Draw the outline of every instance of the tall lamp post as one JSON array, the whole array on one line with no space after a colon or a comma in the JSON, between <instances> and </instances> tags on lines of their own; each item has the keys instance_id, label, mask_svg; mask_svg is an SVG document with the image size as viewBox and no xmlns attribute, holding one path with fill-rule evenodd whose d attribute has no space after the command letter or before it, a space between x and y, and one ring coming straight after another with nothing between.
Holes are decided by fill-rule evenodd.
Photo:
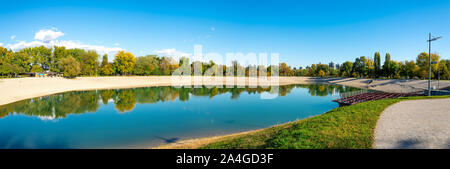
<instances>
[{"instance_id":1,"label":"tall lamp post","mask_svg":"<svg viewBox=\"0 0 450 169\"><path fill-rule=\"evenodd\" d=\"M429 34L429 40L427 41L429 44L429 63L428 61L429 65L429 73L428 88L428 96L431 96L431 42L434 41L435 41L441 38L442 37L438 37L432 38L432 36L430 32Z\"/></svg>"}]
</instances>

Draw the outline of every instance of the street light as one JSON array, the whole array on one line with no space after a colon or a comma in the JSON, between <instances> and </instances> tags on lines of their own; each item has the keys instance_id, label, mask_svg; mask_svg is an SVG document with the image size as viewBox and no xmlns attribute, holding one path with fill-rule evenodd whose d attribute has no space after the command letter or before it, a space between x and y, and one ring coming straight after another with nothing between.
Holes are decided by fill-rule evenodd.
<instances>
[{"instance_id":1,"label":"street light","mask_svg":"<svg viewBox=\"0 0 450 169\"><path fill-rule=\"evenodd\" d=\"M429 35L429 40L427 41L429 44L429 73L428 88L428 96L431 96L431 42L434 41L435 41L441 38L442 37L438 37L432 38L432 36L430 32Z\"/></svg>"}]
</instances>

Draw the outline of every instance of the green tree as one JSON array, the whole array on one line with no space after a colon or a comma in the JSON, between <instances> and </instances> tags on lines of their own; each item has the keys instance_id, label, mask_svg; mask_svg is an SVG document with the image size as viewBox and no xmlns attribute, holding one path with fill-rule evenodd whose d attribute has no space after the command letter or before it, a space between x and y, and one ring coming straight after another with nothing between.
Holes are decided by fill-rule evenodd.
<instances>
[{"instance_id":1,"label":"green tree","mask_svg":"<svg viewBox=\"0 0 450 169\"><path fill-rule=\"evenodd\" d=\"M28 53L31 57L31 59L34 66L34 64L38 64L45 70L49 70L52 62L52 56L51 58L52 53L52 49L51 48L47 48L44 46L38 46L40 47L36 47L23 49L23 52Z\"/></svg>"},{"instance_id":2,"label":"green tree","mask_svg":"<svg viewBox=\"0 0 450 169\"><path fill-rule=\"evenodd\" d=\"M414 61L405 61L403 65L402 63L401 73L402 71L402 76L404 76L406 78L410 78L410 79L415 77L416 76L416 72L418 68Z\"/></svg>"},{"instance_id":3,"label":"green tree","mask_svg":"<svg viewBox=\"0 0 450 169\"><path fill-rule=\"evenodd\" d=\"M170 75L172 73L172 69L171 62L172 62L171 58L168 57L164 57L160 59L160 65L159 63L161 75Z\"/></svg>"},{"instance_id":4,"label":"green tree","mask_svg":"<svg viewBox=\"0 0 450 169\"><path fill-rule=\"evenodd\" d=\"M141 56L136 58L136 63L134 73L137 75L151 75L154 70L155 70L157 62L154 57L150 56Z\"/></svg>"},{"instance_id":5,"label":"green tree","mask_svg":"<svg viewBox=\"0 0 450 169\"><path fill-rule=\"evenodd\" d=\"M257 74L258 72L258 76L267 76L267 69L264 65L259 65L257 68L258 70ZM303 75L303 76L307 76L305 75L307 74Z\"/></svg>"},{"instance_id":6,"label":"green tree","mask_svg":"<svg viewBox=\"0 0 450 169\"><path fill-rule=\"evenodd\" d=\"M15 67L15 71L13 71L15 75L17 75L23 73L28 72L29 68L30 70L30 65L31 59L26 53L20 52L15 52L13 55L13 56L10 61L10 64L15 65L12 67Z\"/></svg>"},{"instance_id":7,"label":"green tree","mask_svg":"<svg viewBox=\"0 0 450 169\"><path fill-rule=\"evenodd\" d=\"M308 74L311 76L321 76L319 75L320 71L323 71L325 75L324 76L328 75L329 73L330 67L328 65L319 63L320 64L313 64L310 68L309 66Z\"/></svg>"},{"instance_id":8,"label":"green tree","mask_svg":"<svg viewBox=\"0 0 450 169\"><path fill-rule=\"evenodd\" d=\"M15 69L14 65L11 64L11 60L13 57L13 52L10 50L8 50L5 48L0 47L0 75L2 76L6 76L11 77L12 74L14 74Z\"/></svg>"},{"instance_id":9,"label":"green tree","mask_svg":"<svg viewBox=\"0 0 450 169\"><path fill-rule=\"evenodd\" d=\"M215 62L214 63L211 59L209 62L210 63L203 63L202 72L203 70L203 75L206 76L211 76L219 72L216 71L218 71L218 67Z\"/></svg>"},{"instance_id":10,"label":"green tree","mask_svg":"<svg viewBox=\"0 0 450 169\"><path fill-rule=\"evenodd\" d=\"M347 61L345 62L344 62L340 68L341 75L345 77L350 77L352 76L353 64L352 62Z\"/></svg>"},{"instance_id":11,"label":"green tree","mask_svg":"<svg viewBox=\"0 0 450 169\"><path fill-rule=\"evenodd\" d=\"M391 65L389 64L391 60L390 61L390 57L391 57L389 53L386 53L385 58L385 59L382 69L384 76L389 78L391 76L391 72L390 72L391 70L389 66Z\"/></svg>"},{"instance_id":12,"label":"green tree","mask_svg":"<svg viewBox=\"0 0 450 169\"><path fill-rule=\"evenodd\" d=\"M65 52L67 52L67 55L69 55L76 59L77 60L81 60L81 55L83 55L86 51L82 49L76 48L72 49L69 49Z\"/></svg>"},{"instance_id":13,"label":"green tree","mask_svg":"<svg viewBox=\"0 0 450 169\"><path fill-rule=\"evenodd\" d=\"M100 74L103 75L108 76L114 74L113 64L112 66L112 64L108 62L108 55L106 54L104 55L103 56L102 61L100 69Z\"/></svg>"},{"instance_id":14,"label":"green tree","mask_svg":"<svg viewBox=\"0 0 450 169\"><path fill-rule=\"evenodd\" d=\"M429 54L425 52L423 52L419 54L416 59L416 62L419 67L419 76L422 78L428 78L428 73L429 67L428 69L429 58ZM431 61L436 63L438 64L431 64L431 78L435 78L436 77L438 68L440 56L437 54L432 54L431 59Z\"/></svg>"},{"instance_id":15,"label":"green tree","mask_svg":"<svg viewBox=\"0 0 450 169\"><path fill-rule=\"evenodd\" d=\"M296 69L295 72L295 76L307 76L307 69Z\"/></svg>"},{"instance_id":16,"label":"green tree","mask_svg":"<svg viewBox=\"0 0 450 169\"><path fill-rule=\"evenodd\" d=\"M10 77L14 77L18 75L19 74L24 73L28 71L30 67L30 57L26 54L22 52L13 52L12 50L8 50L5 48L0 47L0 75L2 76L6 75Z\"/></svg>"},{"instance_id":17,"label":"green tree","mask_svg":"<svg viewBox=\"0 0 450 169\"><path fill-rule=\"evenodd\" d=\"M101 68L101 74L107 76L113 75L114 73L114 69L112 64L110 63L108 63L108 64Z\"/></svg>"},{"instance_id":18,"label":"green tree","mask_svg":"<svg viewBox=\"0 0 450 169\"><path fill-rule=\"evenodd\" d=\"M399 62L394 61L390 61L389 63L389 67L390 77L393 78L398 78L396 79L400 78L401 67L401 63L400 65Z\"/></svg>"},{"instance_id":19,"label":"green tree","mask_svg":"<svg viewBox=\"0 0 450 169\"><path fill-rule=\"evenodd\" d=\"M283 62L283 63L280 64L280 68L279 70L280 72L280 76L293 76L294 74L294 72L289 65L288 67L287 64Z\"/></svg>"},{"instance_id":20,"label":"green tree","mask_svg":"<svg viewBox=\"0 0 450 169\"><path fill-rule=\"evenodd\" d=\"M50 64L50 70L54 72L62 72L59 69L58 63L60 59L67 57L69 55L68 52L64 46L54 46L53 53L53 57Z\"/></svg>"},{"instance_id":21,"label":"green tree","mask_svg":"<svg viewBox=\"0 0 450 169\"><path fill-rule=\"evenodd\" d=\"M371 77L372 77L372 78L376 76L375 69L374 60L373 60L369 58L367 58L365 64L367 72L366 70L366 76Z\"/></svg>"},{"instance_id":22,"label":"green tree","mask_svg":"<svg viewBox=\"0 0 450 169\"><path fill-rule=\"evenodd\" d=\"M192 73L191 74L196 76L203 75L202 72L203 74L203 63L200 61L194 61L193 63L192 61L191 70Z\"/></svg>"},{"instance_id":23,"label":"green tree","mask_svg":"<svg viewBox=\"0 0 450 169\"><path fill-rule=\"evenodd\" d=\"M327 76L326 75L326 74L323 70L319 70L318 76L323 77Z\"/></svg>"},{"instance_id":24,"label":"green tree","mask_svg":"<svg viewBox=\"0 0 450 169\"><path fill-rule=\"evenodd\" d=\"M78 60L80 64L81 72L82 75L90 76L97 75L99 66L99 62L98 61L99 57L98 53L94 50L89 50L89 51L81 53L81 54Z\"/></svg>"},{"instance_id":25,"label":"green tree","mask_svg":"<svg viewBox=\"0 0 450 169\"><path fill-rule=\"evenodd\" d=\"M178 75L186 76L190 76L191 74L191 68L189 60L189 58L185 57L181 57L179 61L179 66L178 66L179 68L174 71L173 74Z\"/></svg>"},{"instance_id":26,"label":"green tree","mask_svg":"<svg viewBox=\"0 0 450 169\"><path fill-rule=\"evenodd\" d=\"M382 75L381 68L381 62L380 53L378 52L377 51L374 55L374 75L375 77L379 77L380 75L381 73Z\"/></svg>"},{"instance_id":27,"label":"green tree","mask_svg":"<svg viewBox=\"0 0 450 169\"><path fill-rule=\"evenodd\" d=\"M338 76L338 70L334 69L335 68L330 68L329 71L328 75L332 77L334 77Z\"/></svg>"},{"instance_id":28,"label":"green tree","mask_svg":"<svg viewBox=\"0 0 450 169\"><path fill-rule=\"evenodd\" d=\"M446 68L442 69L442 73L444 78L448 80L450 80L450 60L445 60L445 62Z\"/></svg>"},{"instance_id":29,"label":"green tree","mask_svg":"<svg viewBox=\"0 0 450 169\"><path fill-rule=\"evenodd\" d=\"M35 64L33 65L32 66L30 72L43 72L44 70L40 65L36 64Z\"/></svg>"},{"instance_id":30,"label":"green tree","mask_svg":"<svg viewBox=\"0 0 450 169\"><path fill-rule=\"evenodd\" d=\"M108 59L108 55L106 54L104 54L102 58L102 61L100 67L103 67L109 63Z\"/></svg>"},{"instance_id":31,"label":"green tree","mask_svg":"<svg viewBox=\"0 0 450 169\"><path fill-rule=\"evenodd\" d=\"M450 65L448 65L450 60L441 60L439 63L439 65L438 72L441 79L449 79L450 75L449 68Z\"/></svg>"},{"instance_id":32,"label":"green tree","mask_svg":"<svg viewBox=\"0 0 450 169\"><path fill-rule=\"evenodd\" d=\"M307 67L307 76L316 76L316 71L317 69L316 64L313 64L309 67Z\"/></svg>"},{"instance_id":33,"label":"green tree","mask_svg":"<svg viewBox=\"0 0 450 169\"><path fill-rule=\"evenodd\" d=\"M365 57L366 56L362 56L360 57L355 59L355 62L353 64L353 72L359 77L363 77L368 74L368 69L367 64L366 66L367 61Z\"/></svg>"}]
</instances>

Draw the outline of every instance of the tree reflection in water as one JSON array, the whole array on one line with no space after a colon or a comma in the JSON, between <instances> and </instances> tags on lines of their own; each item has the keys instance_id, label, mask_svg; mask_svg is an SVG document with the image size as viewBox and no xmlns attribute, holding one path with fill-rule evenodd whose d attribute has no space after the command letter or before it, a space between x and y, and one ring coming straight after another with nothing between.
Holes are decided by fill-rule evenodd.
<instances>
[{"instance_id":1,"label":"tree reflection in water","mask_svg":"<svg viewBox=\"0 0 450 169\"><path fill-rule=\"evenodd\" d=\"M101 104L108 105L108 101L113 101L116 110L120 113L132 111L137 103L145 104L161 102L173 101L177 99L184 102L189 100L190 95L207 97L212 98L217 95L231 93L231 99L235 99L239 98L240 94L244 92L251 94L261 93L270 91L271 87L263 88L262 87L252 88L247 87L243 88L224 88L220 88L214 87L210 88L204 87L200 88L186 87L179 88L171 87L149 87L129 89L103 90L83 91L69 92L42 97L24 100L6 105L0 106L0 118L5 117L14 113L50 119L63 118L70 114L79 114L97 111ZM312 96L326 96L335 93L340 93L360 90L356 88L323 84L300 84L296 85L291 85L279 86L279 96L285 96L290 93L293 88L307 88L309 92Z\"/></svg>"}]
</instances>

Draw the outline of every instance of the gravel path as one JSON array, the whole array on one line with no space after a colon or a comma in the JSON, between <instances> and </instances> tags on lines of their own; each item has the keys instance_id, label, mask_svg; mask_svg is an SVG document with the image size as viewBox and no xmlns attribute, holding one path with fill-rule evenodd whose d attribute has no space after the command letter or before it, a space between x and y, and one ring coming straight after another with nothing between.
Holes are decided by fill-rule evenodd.
<instances>
[{"instance_id":1,"label":"gravel path","mask_svg":"<svg viewBox=\"0 0 450 169\"><path fill-rule=\"evenodd\" d=\"M413 100L400 102L389 107L382 113L375 130L375 138L374 147L380 149L450 149L450 99L430 99L428 100Z\"/></svg>"}]
</instances>

